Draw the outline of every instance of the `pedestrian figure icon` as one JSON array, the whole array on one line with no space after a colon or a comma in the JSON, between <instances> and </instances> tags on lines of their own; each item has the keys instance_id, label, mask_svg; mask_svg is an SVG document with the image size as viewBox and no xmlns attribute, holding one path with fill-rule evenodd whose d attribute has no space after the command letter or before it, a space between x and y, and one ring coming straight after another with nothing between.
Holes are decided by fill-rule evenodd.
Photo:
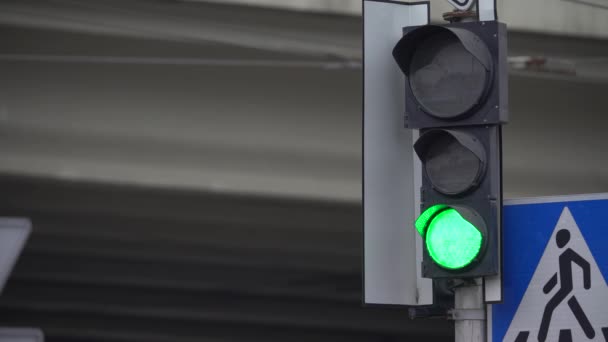
<instances>
[{"instance_id":1,"label":"pedestrian figure icon","mask_svg":"<svg viewBox=\"0 0 608 342\"><path fill-rule=\"evenodd\" d=\"M572 265L576 264L583 269L583 285L586 290L590 290L591 284L590 263L583 258L572 249L568 248L559 255L559 271L552 276L543 288L543 293L548 294L559 284L559 289L551 298L546 305L544 311L539 331L538 338L538 342L545 342L550 325L552 315L557 306L569 297L567 303L587 338L591 339L595 337L595 332L588 319L575 296L570 296L574 288L573 279ZM556 233L556 244L561 249L565 248L570 240L570 231L563 229Z\"/></svg>"},{"instance_id":2,"label":"pedestrian figure icon","mask_svg":"<svg viewBox=\"0 0 608 342\"><path fill-rule=\"evenodd\" d=\"M517 300L518 304L508 320L506 331L491 342L608 342L608 282L600 267L608 267L608 258L598 258L605 251L590 250L588 241L569 210L566 206L562 211L550 234L544 242L544 248L539 259L534 259L534 272L525 281L521 297L513 299L505 296L506 300ZM510 254L514 257L527 256L527 251L523 251L519 254ZM601 215L604 220L608 217L608 210ZM534 227L528 227L524 232L530 233ZM595 241L591 241L591 246L599 246ZM507 286L513 286L517 283L512 283ZM587 225L590 221L583 221ZM513 240L519 244L520 240ZM526 218L521 218L524 223Z\"/></svg>"}]
</instances>

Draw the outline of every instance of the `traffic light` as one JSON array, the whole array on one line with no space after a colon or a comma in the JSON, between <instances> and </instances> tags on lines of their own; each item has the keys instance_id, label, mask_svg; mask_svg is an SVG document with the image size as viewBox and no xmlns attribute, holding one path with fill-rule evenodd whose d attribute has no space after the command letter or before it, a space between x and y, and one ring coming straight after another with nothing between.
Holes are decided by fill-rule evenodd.
<instances>
[{"instance_id":1,"label":"traffic light","mask_svg":"<svg viewBox=\"0 0 608 342\"><path fill-rule=\"evenodd\" d=\"M422 164L421 213L413 225L424 240L422 276L429 278L467 278L495 275L499 272L502 198L501 141L501 124L506 123L508 117L507 92L506 25L495 21L483 22L465 22L404 28L402 37L393 49L393 56L406 78L405 95L406 111L404 119L406 128L419 129L419 136L413 147Z\"/></svg>"}]
</instances>

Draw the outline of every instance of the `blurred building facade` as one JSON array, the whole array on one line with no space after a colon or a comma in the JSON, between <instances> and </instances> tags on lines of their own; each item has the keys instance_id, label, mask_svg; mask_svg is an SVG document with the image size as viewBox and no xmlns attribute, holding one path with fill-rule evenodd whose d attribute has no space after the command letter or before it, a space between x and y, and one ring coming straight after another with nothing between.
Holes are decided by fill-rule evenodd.
<instances>
[{"instance_id":1,"label":"blurred building facade","mask_svg":"<svg viewBox=\"0 0 608 342\"><path fill-rule=\"evenodd\" d=\"M0 302L0 324L41 326L51 341L269 341L300 340L399 341L430 336L443 341L452 338L448 322L408 322L405 310L360 308L361 78L361 2L340 0L108 1L5 1L0 1L0 149L1 215L25 215L33 219L34 234ZM608 123L608 12L599 0L593 6L567 1L537 1L511 0L498 2L499 18L509 24L511 122L504 128L505 197L608 192L608 136L603 132ZM432 0L432 18L437 21L448 7L443 1Z\"/></svg>"}]
</instances>

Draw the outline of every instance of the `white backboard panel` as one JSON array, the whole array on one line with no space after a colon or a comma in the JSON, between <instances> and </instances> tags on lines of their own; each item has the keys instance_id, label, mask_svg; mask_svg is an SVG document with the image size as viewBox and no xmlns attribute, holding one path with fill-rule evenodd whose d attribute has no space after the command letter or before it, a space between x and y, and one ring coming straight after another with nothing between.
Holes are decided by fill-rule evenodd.
<instances>
[{"instance_id":1,"label":"white backboard panel","mask_svg":"<svg viewBox=\"0 0 608 342\"><path fill-rule=\"evenodd\" d=\"M16 261L31 231L31 224L28 219L18 218L0 218L0 293L1 293Z\"/></svg>"},{"instance_id":2,"label":"white backboard panel","mask_svg":"<svg viewBox=\"0 0 608 342\"><path fill-rule=\"evenodd\" d=\"M404 128L404 76L392 57L392 49L402 35L403 27L429 24L429 2L408 3L365 0L363 4L364 34L363 47L364 51L363 166L364 238L364 304L402 305L420 305L432 303L432 281L420 277L421 250L415 246L418 238L413 225L419 201L416 197L420 182L420 174L413 172L415 159L412 148L414 131Z\"/></svg>"}]
</instances>

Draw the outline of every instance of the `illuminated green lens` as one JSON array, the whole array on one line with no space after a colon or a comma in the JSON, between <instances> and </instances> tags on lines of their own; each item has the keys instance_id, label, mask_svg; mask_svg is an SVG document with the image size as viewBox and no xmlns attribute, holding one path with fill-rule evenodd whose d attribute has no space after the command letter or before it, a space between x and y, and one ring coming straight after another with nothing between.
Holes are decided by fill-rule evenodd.
<instances>
[{"instance_id":1,"label":"illuminated green lens","mask_svg":"<svg viewBox=\"0 0 608 342\"><path fill-rule=\"evenodd\" d=\"M449 269L458 269L463 268L470 264L479 254L483 243L483 237L481 233L477 228L464 218L454 209L450 208L442 211L433 218L428 227L424 236L426 246L430 256L439 266Z\"/></svg>"}]
</instances>

